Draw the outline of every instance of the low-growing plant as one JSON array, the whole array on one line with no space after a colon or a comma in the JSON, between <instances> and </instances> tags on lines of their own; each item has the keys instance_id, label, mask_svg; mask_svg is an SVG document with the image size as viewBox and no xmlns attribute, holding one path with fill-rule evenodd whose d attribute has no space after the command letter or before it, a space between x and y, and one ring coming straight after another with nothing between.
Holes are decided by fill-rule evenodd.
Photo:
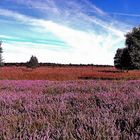
<instances>
[{"instance_id":1,"label":"low-growing plant","mask_svg":"<svg viewBox=\"0 0 140 140\"><path fill-rule=\"evenodd\" d=\"M140 80L128 81L66 81L62 82L40 81L16 81L4 80L0 82L0 139L2 140L21 139L25 140L32 139L39 140L43 139L54 140L73 140L77 139L82 140L98 140L111 139L122 140L126 139L131 140L136 139L140 139L140 94L139 96L140 88Z\"/></svg>"}]
</instances>

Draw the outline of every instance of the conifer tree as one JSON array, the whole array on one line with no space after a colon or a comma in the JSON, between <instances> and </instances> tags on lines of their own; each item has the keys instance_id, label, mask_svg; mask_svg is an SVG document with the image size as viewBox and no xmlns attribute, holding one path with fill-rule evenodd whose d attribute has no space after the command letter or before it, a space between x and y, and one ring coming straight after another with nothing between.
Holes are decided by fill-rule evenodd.
<instances>
[{"instance_id":1,"label":"conifer tree","mask_svg":"<svg viewBox=\"0 0 140 140\"><path fill-rule=\"evenodd\" d=\"M2 41L0 41L0 66L3 66L4 65L2 55L3 51L2 46Z\"/></svg>"},{"instance_id":2,"label":"conifer tree","mask_svg":"<svg viewBox=\"0 0 140 140\"><path fill-rule=\"evenodd\" d=\"M32 55L29 61L28 63L27 61L27 67L34 68L38 67L39 65L37 57Z\"/></svg>"}]
</instances>

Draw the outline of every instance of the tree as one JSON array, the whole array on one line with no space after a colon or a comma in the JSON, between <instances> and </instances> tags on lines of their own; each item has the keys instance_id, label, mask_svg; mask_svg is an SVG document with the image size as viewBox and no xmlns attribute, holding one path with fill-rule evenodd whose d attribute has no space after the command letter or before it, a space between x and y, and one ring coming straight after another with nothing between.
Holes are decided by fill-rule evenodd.
<instances>
[{"instance_id":1,"label":"tree","mask_svg":"<svg viewBox=\"0 0 140 140\"><path fill-rule=\"evenodd\" d=\"M114 64L116 68L125 70L136 69L140 69L140 27L134 28L133 28L131 32L129 32L125 35L126 39L125 43L126 47L122 49L118 49L115 55L114 60Z\"/></svg>"},{"instance_id":2,"label":"tree","mask_svg":"<svg viewBox=\"0 0 140 140\"><path fill-rule=\"evenodd\" d=\"M128 48L123 48L122 51L121 61L122 69L125 70L133 69L133 68L130 56Z\"/></svg>"},{"instance_id":3,"label":"tree","mask_svg":"<svg viewBox=\"0 0 140 140\"><path fill-rule=\"evenodd\" d=\"M131 66L131 61L130 56L128 50L128 48L124 48L122 49L118 49L114 58L114 64L116 68L124 70L128 70L133 68L132 64Z\"/></svg>"},{"instance_id":4,"label":"tree","mask_svg":"<svg viewBox=\"0 0 140 140\"><path fill-rule=\"evenodd\" d=\"M128 49L131 60L132 66L133 64L133 69L140 69L140 27L135 28L137 27L133 28L132 32L127 33L126 36L126 41L125 43Z\"/></svg>"},{"instance_id":5,"label":"tree","mask_svg":"<svg viewBox=\"0 0 140 140\"><path fill-rule=\"evenodd\" d=\"M37 57L32 55L29 61L28 63L27 61L27 67L34 68L38 67L39 65Z\"/></svg>"},{"instance_id":6,"label":"tree","mask_svg":"<svg viewBox=\"0 0 140 140\"><path fill-rule=\"evenodd\" d=\"M114 59L114 64L116 68L121 69L122 69L122 64L121 59L123 51L123 49L118 49L116 52Z\"/></svg>"},{"instance_id":7,"label":"tree","mask_svg":"<svg viewBox=\"0 0 140 140\"><path fill-rule=\"evenodd\" d=\"M0 41L0 66L3 66L4 65L2 57L3 50L2 47L2 41Z\"/></svg>"}]
</instances>

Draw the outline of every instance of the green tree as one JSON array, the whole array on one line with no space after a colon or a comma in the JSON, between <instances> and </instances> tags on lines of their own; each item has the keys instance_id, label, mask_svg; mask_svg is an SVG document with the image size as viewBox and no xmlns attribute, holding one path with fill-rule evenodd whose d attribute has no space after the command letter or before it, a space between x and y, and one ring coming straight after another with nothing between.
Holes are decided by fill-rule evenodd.
<instances>
[{"instance_id":1,"label":"green tree","mask_svg":"<svg viewBox=\"0 0 140 140\"><path fill-rule=\"evenodd\" d=\"M129 32L125 35L126 39L125 43L126 47L122 49L118 49L116 52L114 59L114 64L116 68L121 69L127 70L134 69L140 69L140 27L134 28L133 28L131 32Z\"/></svg>"},{"instance_id":2,"label":"green tree","mask_svg":"<svg viewBox=\"0 0 140 140\"><path fill-rule=\"evenodd\" d=\"M126 43L125 41L126 46L128 49L128 51L130 58L133 69L140 69L140 27L136 27L134 28L133 28L131 32L130 32L125 35L126 37Z\"/></svg>"},{"instance_id":3,"label":"green tree","mask_svg":"<svg viewBox=\"0 0 140 140\"><path fill-rule=\"evenodd\" d=\"M27 67L31 68L35 68L39 66L38 60L37 57L32 55L29 61L28 63L27 61Z\"/></svg>"},{"instance_id":4,"label":"green tree","mask_svg":"<svg viewBox=\"0 0 140 140\"><path fill-rule=\"evenodd\" d=\"M114 59L114 64L117 69L122 69L122 64L121 59L123 51L123 49L117 49Z\"/></svg>"},{"instance_id":5,"label":"green tree","mask_svg":"<svg viewBox=\"0 0 140 140\"><path fill-rule=\"evenodd\" d=\"M2 41L0 41L0 66L3 66L4 65L2 55L3 51L2 46Z\"/></svg>"},{"instance_id":6,"label":"green tree","mask_svg":"<svg viewBox=\"0 0 140 140\"><path fill-rule=\"evenodd\" d=\"M133 65L132 67L131 62L130 56L128 50L128 48L124 48L122 49L118 49L115 55L114 59L114 63L115 67L119 69L126 70L133 69Z\"/></svg>"}]
</instances>

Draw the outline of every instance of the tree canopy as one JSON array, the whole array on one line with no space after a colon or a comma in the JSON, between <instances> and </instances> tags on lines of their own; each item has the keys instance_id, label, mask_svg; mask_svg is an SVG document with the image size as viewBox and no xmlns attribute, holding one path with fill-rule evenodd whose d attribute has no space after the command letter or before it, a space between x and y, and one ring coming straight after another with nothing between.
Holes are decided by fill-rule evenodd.
<instances>
[{"instance_id":1,"label":"tree canopy","mask_svg":"<svg viewBox=\"0 0 140 140\"><path fill-rule=\"evenodd\" d=\"M133 28L131 32L128 32L125 36L126 38L125 43L126 47L121 49L118 49L116 52L114 59L114 64L116 68L121 69L127 70L132 69L140 69L140 27L136 27L134 28Z\"/></svg>"}]
</instances>

